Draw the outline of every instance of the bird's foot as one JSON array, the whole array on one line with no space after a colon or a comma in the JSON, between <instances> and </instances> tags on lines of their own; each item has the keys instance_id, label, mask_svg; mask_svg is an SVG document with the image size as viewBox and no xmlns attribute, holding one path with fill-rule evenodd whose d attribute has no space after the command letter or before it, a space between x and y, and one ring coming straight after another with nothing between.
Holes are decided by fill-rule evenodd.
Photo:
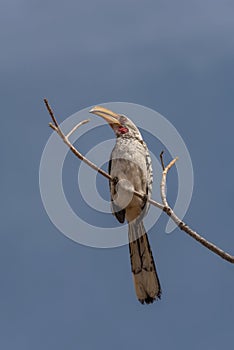
<instances>
[{"instance_id":1,"label":"bird's foot","mask_svg":"<svg viewBox=\"0 0 234 350\"><path fill-rule=\"evenodd\" d=\"M142 199L142 210L144 208L148 200L148 195L146 194L145 193Z\"/></svg>"},{"instance_id":2,"label":"bird's foot","mask_svg":"<svg viewBox=\"0 0 234 350\"><path fill-rule=\"evenodd\" d=\"M114 194L118 193L117 192L117 188L116 188L119 181L118 177L113 177L112 181L114 186Z\"/></svg>"},{"instance_id":3,"label":"bird's foot","mask_svg":"<svg viewBox=\"0 0 234 350\"><path fill-rule=\"evenodd\" d=\"M112 181L113 181L114 187L116 187L116 185L117 185L119 181L118 177L114 177Z\"/></svg>"},{"instance_id":4,"label":"bird's foot","mask_svg":"<svg viewBox=\"0 0 234 350\"><path fill-rule=\"evenodd\" d=\"M113 181L114 186L116 186L119 180L118 177L114 177L112 181Z\"/></svg>"}]
</instances>

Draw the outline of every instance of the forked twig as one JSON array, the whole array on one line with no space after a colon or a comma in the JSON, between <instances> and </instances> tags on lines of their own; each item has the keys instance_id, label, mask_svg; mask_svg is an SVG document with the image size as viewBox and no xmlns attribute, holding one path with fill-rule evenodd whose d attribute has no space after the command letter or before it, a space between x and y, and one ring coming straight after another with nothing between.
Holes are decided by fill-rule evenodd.
<instances>
[{"instance_id":1,"label":"forked twig","mask_svg":"<svg viewBox=\"0 0 234 350\"><path fill-rule=\"evenodd\" d=\"M110 180L112 179L110 175L108 174L85 157L72 145L68 138L74 131L82 125L88 122L89 122L89 120L85 120L79 123L66 135L64 134L60 128L52 110L52 109L49 104L47 99L44 99L44 102L51 117L54 123L55 124L49 123L49 125L53 130L57 132L64 142L77 157L84 162L93 169L100 173L102 175Z\"/></svg>"},{"instance_id":2,"label":"forked twig","mask_svg":"<svg viewBox=\"0 0 234 350\"><path fill-rule=\"evenodd\" d=\"M157 207L166 213L176 224L181 230L185 232L213 252L231 263L234 263L234 256L231 255L222 250L218 247L204 238L193 230L180 219L176 215L168 204L166 196L166 178L168 172L178 159L178 157L174 158L165 168L163 157L163 152L161 152L160 156L162 168L163 170L161 183L160 187L161 193L162 204L151 199L148 199L148 202ZM66 135L62 131L46 98L44 102L49 113L52 119L53 123L49 123L49 125L53 130L57 132L64 142L70 149L79 159L83 161L89 166L108 179L108 180L113 181L112 177L110 175L90 161L85 157L70 143L69 138L73 132L79 128L82 125L90 121L89 120L85 120L79 123ZM136 191L133 191L134 195L143 199L146 199L142 194Z\"/></svg>"}]
</instances>

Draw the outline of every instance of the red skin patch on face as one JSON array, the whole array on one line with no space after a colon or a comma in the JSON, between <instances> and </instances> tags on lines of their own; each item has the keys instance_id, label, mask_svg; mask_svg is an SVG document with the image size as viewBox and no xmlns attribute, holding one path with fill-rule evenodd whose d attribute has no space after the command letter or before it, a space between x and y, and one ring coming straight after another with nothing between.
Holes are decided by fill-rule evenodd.
<instances>
[{"instance_id":1,"label":"red skin patch on face","mask_svg":"<svg viewBox=\"0 0 234 350\"><path fill-rule=\"evenodd\" d=\"M128 128L121 126L118 128L118 131L122 134L124 134L128 132Z\"/></svg>"}]
</instances>

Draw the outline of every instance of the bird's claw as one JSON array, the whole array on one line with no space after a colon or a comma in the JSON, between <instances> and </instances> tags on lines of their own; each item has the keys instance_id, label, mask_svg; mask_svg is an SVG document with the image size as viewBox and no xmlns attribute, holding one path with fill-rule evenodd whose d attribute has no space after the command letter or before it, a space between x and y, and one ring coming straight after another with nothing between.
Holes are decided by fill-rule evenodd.
<instances>
[{"instance_id":1,"label":"bird's claw","mask_svg":"<svg viewBox=\"0 0 234 350\"><path fill-rule=\"evenodd\" d=\"M116 187L119 181L118 177L113 177L112 182L113 182L114 190L114 194L118 193L117 192L117 191Z\"/></svg>"},{"instance_id":2,"label":"bird's claw","mask_svg":"<svg viewBox=\"0 0 234 350\"><path fill-rule=\"evenodd\" d=\"M148 195L146 194L145 193L142 199L142 203L143 202L142 208L144 208L148 200Z\"/></svg>"},{"instance_id":3,"label":"bird's claw","mask_svg":"<svg viewBox=\"0 0 234 350\"><path fill-rule=\"evenodd\" d=\"M113 183L115 187L116 186L119 180L118 177L114 177L113 179Z\"/></svg>"}]
</instances>

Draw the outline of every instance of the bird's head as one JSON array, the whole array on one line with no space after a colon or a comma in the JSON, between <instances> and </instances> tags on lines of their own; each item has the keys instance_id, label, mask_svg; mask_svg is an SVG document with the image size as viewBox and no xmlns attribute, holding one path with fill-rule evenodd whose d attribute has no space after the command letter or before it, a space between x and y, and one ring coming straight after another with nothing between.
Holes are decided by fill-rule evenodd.
<instances>
[{"instance_id":1,"label":"bird's head","mask_svg":"<svg viewBox=\"0 0 234 350\"><path fill-rule=\"evenodd\" d=\"M124 115L118 114L108 109L101 106L94 106L89 112L97 115L105 119L116 134L116 137L121 137L119 136L126 137L124 136L131 137L136 137L141 140L142 140L142 136L141 136L140 132L133 122L127 117Z\"/></svg>"}]
</instances>

